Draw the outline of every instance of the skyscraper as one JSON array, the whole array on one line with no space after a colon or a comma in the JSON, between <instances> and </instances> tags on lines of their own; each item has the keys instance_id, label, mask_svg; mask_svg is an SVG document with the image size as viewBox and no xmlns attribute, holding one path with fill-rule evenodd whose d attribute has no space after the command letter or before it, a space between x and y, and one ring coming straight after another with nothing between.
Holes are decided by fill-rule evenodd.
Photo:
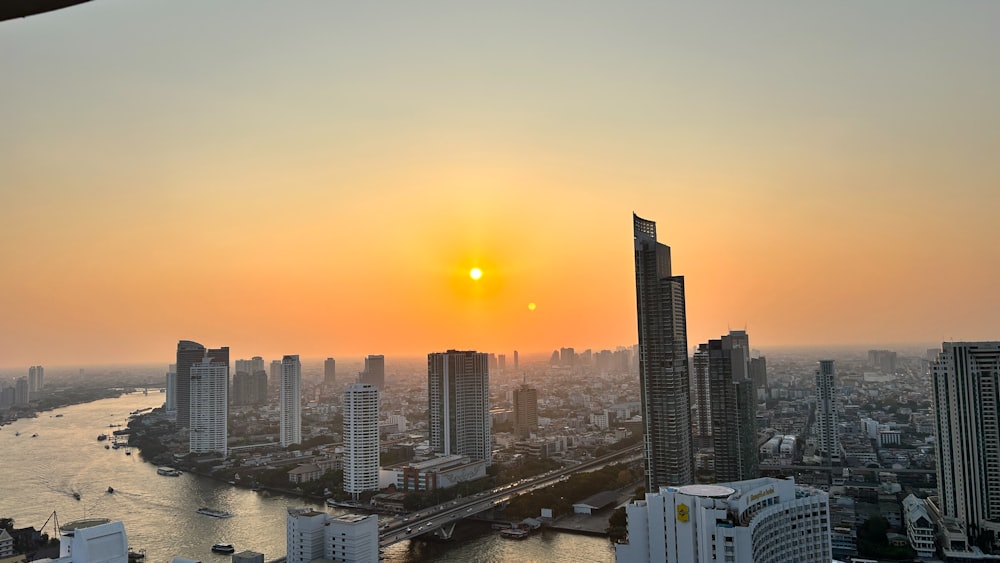
<instances>
[{"instance_id":1,"label":"skyscraper","mask_svg":"<svg viewBox=\"0 0 1000 563\"><path fill-rule=\"evenodd\" d=\"M816 375L817 400L816 415L817 432L819 440L818 446L819 452L825 463L840 464L840 447L838 431L838 420L834 364L834 360L821 360Z\"/></svg>"},{"instance_id":2,"label":"skyscraper","mask_svg":"<svg viewBox=\"0 0 1000 563\"><path fill-rule=\"evenodd\" d=\"M359 378L359 383L368 383L377 387L380 391L384 389L385 377L385 370L384 355L370 355L365 358L365 367Z\"/></svg>"},{"instance_id":3,"label":"skyscraper","mask_svg":"<svg viewBox=\"0 0 1000 563\"><path fill-rule=\"evenodd\" d=\"M513 353L513 366L515 370L519 369L519 354L517 350L516 349Z\"/></svg>"},{"instance_id":4,"label":"skyscraper","mask_svg":"<svg viewBox=\"0 0 1000 563\"><path fill-rule=\"evenodd\" d=\"M301 365L298 355L287 355L282 358L281 376L279 387L280 424L280 445L284 447L301 443Z\"/></svg>"},{"instance_id":5,"label":"skyscraper","mask_svg":"<svg viewBox=\"0 0 1000 563\"><path fill-rule=\"evenodd\" d=\"M692 386L692 422L693 436L698 447L705 448L711 446L712 426L709 372L709 352L707 343L702 343L693 355L691 364L692 374L691 378Z\"/></svg>"},{"instance_id":6,"label":"skyscraper","mask_svg":"<svg viewBox=\"0 0 1000 563\"><path fill-rule=\"evenodd\" d=\"M708 344L710 393L711 399L712 439L715 463L716 481L740 481L757 478L758 474L758 456L756 424L756 396L753 384L749 377L749 346L747 334L743 331L733 331L717 340L710 340Z\"/></svg>"},{"instance_id":7,"label":"skyscraper","mask_svg":"<svg viewBox=\"0 0 1000 563\"><path fill-rule=\"evenodd\" d=\"M193 453L202 453L217 452L225 456L227 452L228 382L228 355L225 363L210 356L204 356L200 361L187 366L189 385L189 450Z\"/></svg>"},{"instance_id":8,"label":"skyscraper","mask_svg":"<svg viewBox=\"0 0 1000 563\"><path fill-rule=\"evenodd\" d=\"M176 387L176 364L169 364L167 373L166 374L166 395L164 408L167 413L176 415L176 396L177 392Z\"/></svg>"},{"instance_id":9,"label":"skyscraper","mask_svg":"<svg viewBox=\"0 0 1000 563\"><path fill-rule=\"evenodd\" d=\"M762 389L767 389L767 376L766 359L763 355L755 358L751 358L750 363L751 380L753 381L755 388Z\"/></svg>"},{"instance_id":10,"label":"skyscraper","mask_svg":"<svg viewBox=\"0 0 1000 563\"><path fill-rule=\"evenodd\" d=\"M931 365L937 444L937 474L939 506L942 516L959 521L972 543L979 533L990 531L1000 535L1000 396L1000 342L945 342L937 358Z\"/></svg>"},{"instance_id":11,"label":"skyscraper","mask_svg":"<svg viewBox=\"0 0 1000 563\"><path fill-rule=\"evenodd\" d=\"M19 405L25 405L29 404L31 397L29 382L28 377L19 377L15 382L15 395L14 404Z\"/></svg>"},{"instance_id":12,"label":"skyscraper","mask_svg":"<svg viewBox=\"0 0 1000 563\"><path fill-rule=\"evenodd\" d=\"M528 438L530 434L538 430L537 390L524 383L513 390L514 415L514 430L516 435L521 438Z\"/></svg>"},{"instance_id":13,"label":"skyscraper","mask_svg":"<svg viewBox=\"0 0 1000 563\"><path fill-rule=\"evenodd\" d=\"M655 223L641 218L633 214L637 311L639 346L639 369L641 402L643 414L647 485L647 490L655 491L662 485L685 485L693 482L693 458L691 434L691 410L687 347L684 277L672 275L670 247L657 242Z\"/></svg>"},{"instance_id":14,"label":"skyscraper","mask_svg":"<svg viewBox=\"0 0 1000 563\"><path fill-rule=\"evenodd\" d=\"M324 385L332 385L335 383L336 371L336 362L333 356L325 359L324 366Z\"/></svg>"},{"instance_id":15,"label":"skyscraper","mask_svg":"<svg viewBox=\"0 0 1000 563\"><path fill-rule=\"evenodd\" d=\"M356 383L351 385L344 391L343 436L345 449L343 482L344 490L356 497L361 492L378 489L379 465L379 391L374 385L366 383Z\"/></svg>"},{"instance_id":16,"label":"skyscraper","mask_svg":"<svg viewBox=\"0 0 1000 563\"><path fill-rule=\"evenodd\" d=\"M491 464L491 421L489 413L489 387L488 354L471 351L450 350L444 353L432 353L428 355L429 439L431 450L448 455L456 454L469 456L472 460L483 460Z\"/></svg>"},{"instance_id":17,"label":"skyscraper","mask_svg":"<svg viewBox=\"0 0 1000 563\"><path fill-rule=\"evenodd\" d=\"M44 386L44 367L39 365L40 366L31 366L29 369L29 383L30 391L34 393L42 390Z\"/></svg>"},{"instance_id":18,"label":"skyscraper","mask_svg":"<svg viewBox=\"0 0 1000 563\"><path fill-rule=\"evenodd\" d=\"M217 349L207 349L202 345L196 342L183 340L178 343L177 350L176 373L176 402L177 410L176 425L181 428L186 427L190 428L191 378L190 368L193 364L201 362L205 357L209 357L218 363L224 363L227 367L227 377L228 379L229 347L224 347Z\"/></svg>"}]
</instances>

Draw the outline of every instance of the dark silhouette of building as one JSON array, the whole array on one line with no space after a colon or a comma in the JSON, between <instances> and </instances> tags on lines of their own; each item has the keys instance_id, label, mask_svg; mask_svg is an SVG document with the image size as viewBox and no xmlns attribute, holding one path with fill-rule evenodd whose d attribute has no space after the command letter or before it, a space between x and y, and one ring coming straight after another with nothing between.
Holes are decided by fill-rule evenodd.
<instances>
[{"instance_id":1,"label":"dark silhouette of building","mask_svg":"<svg viewBox=\"0 0 1000 563\"><path fill-rule=\"evenodd\" d=\"M766 359L763 355L759 357L750 359L750 374L755 388L762 389L760 388L767 389L767 380Z\"/></svg>"},{"instance_id":2,"label":"dark silhouette of building","mask_svg":"<svg viewBox=\"0 0 1000 563\"><path fill-rule=\"evenodd\" d=\"M633 215L636 287L639 346L639 369L641 400L643 413L647 484L647 491L655 491L662 486L693 484L693 458L691 432L691 408L688 366L684 278L672 274L670 247L657 242L655 223Z\"/></svg>"},{"instance_id":3,"label":"dark silhouette of building","mask_svg":"<svg viewBox=\"0 0 1000 563\"><path fill-rule=\"evenodd\" d=\"M336 362L334 358L330 357L325 360L324 365L324 385L332 385L335 383L336 369Z\"/></svg>"},{"instance_id":4,"label":"dark silhouette of building","mask_svg":"<svg viewBox=\"0 0 1000 563\"><path fill-rule=\"evenodd\" d=\"M716 482L731 482L758 478L758 451L756 437L756 395L753 383L749 376L749 348L748 337L744 331L733 331L719 340L710 340L707 346L709 361L709 378L711 401L712 435L715 465Z\"/></svg>"},{"instance_id":5,"label":"dark silhouette of building","mask_svg":"<svg viewBox=\"0 0 1000 563\"><path fill-rule=\"evenodd\" d=\"M523 438L528 438L532 432L537 432L538 424L537 390L524 383L513 390L514 415L514 431L517 436Z\"/></svg>"},{"instance_id":6,"label":"dark silhouette of building","mask_svg":"<svg viewBox=\"0 0 1000 563\"><path fill-rule=\"evenodd\" d=\"M370 355L365 358L365 366L364 371L359 374L359 382L373 385L380 391L384 390L385 378L385 370L384 355Z\"/></svg>"},{"instance_id":7,"label":"dark silhouette of building","mask_svg":"<svg viewBox=\"0 0 1000 563\"><path fill-rule=\"evenodd\" d=\"M699 345L698 350L694 353L691 364L692 392L692 421L693 435L698 447L706 448L711 446L712 427L710 386L709 375L709 352L707 342Z\"/></svg>"}]
</instances>

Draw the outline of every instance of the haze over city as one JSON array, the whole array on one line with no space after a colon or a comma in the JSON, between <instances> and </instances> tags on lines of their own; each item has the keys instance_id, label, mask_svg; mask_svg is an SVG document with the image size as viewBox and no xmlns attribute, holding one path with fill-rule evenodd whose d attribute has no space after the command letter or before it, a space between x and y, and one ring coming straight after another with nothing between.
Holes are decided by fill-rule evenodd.
<instances>
[{"instance_id":1,"label":"haze over city","mask_svg":"<svg viewBox=\"0 0 1000 563\"><path fill-rule=\"evenodd\" d=\"M0 264L0 367L154 361L168 362L179 338L230 346L235 356L421 354L453 348L535 352L571 345L598 349L636 342L635 274L631 243L631 212L657 220L660 241L672 247L674 273L686 276L688 342L694 344L746 326L756 347L912 343L996 338L998 251L1000 120L996 3L856 2L816 5L661 6L644 3L407 3L130 2L103 0L0 25L0 72L5 77L0 112Z\"/></svg>"}]
</instances>

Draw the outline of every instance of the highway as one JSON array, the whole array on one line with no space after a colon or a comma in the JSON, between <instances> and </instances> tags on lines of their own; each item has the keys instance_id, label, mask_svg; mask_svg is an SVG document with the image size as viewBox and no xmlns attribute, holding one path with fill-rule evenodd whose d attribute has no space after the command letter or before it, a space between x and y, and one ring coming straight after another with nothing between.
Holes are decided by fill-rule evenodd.
<instances>
[{"instance_id":1,"label":"highway","mask_svg":"<svg viewBox=\"0 0 1000 563\"><path fill-rule=\"evenodd\" d=\"M380 548L424 534L440 530L444 538L450 537L454 522L493 508L514 498L568 479L571 474L596 470L611 463L641 457L643 445L639 444L615 453L516 482L500 486L473 496L461 498L421 510L411 514L400 515L380 524Z\"/></svg>"}]
</instances>

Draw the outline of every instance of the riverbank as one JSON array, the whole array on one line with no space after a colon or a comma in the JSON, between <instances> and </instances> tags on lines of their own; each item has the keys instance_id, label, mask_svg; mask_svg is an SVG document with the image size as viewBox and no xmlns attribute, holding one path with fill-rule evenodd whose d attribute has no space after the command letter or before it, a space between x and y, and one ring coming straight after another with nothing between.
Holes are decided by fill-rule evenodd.
<instances>
[{"instance_id":1,"label":"riverbank","mask_svg":"<svg viewBox=\"0 0 1000 563\"><path fill-rule=\"evenodd\" d=\"M125 389L119 388L104 388L70 387L41 392L40 396L32 401L27 405L16 405L0 411L0 428L21 419L30 418L37 418L39 414L61 408L112 398L117 398L127 393Z\"/></svg>"}]
</instances>

